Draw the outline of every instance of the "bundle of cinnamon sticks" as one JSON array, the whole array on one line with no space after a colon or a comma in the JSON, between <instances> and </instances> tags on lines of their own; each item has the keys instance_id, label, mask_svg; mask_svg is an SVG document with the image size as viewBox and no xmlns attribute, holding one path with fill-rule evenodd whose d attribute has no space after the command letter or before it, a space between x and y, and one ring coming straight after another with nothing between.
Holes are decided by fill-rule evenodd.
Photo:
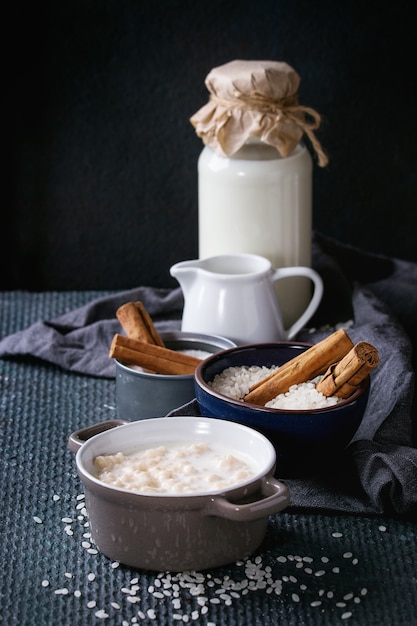
<instances>
[{"instance_id":1,"label":"bundle of cinnamon sticks","mask_svg":"<svg viewBox=\"0 0 417 626\"><path fill-rule=\"evenodd\" d=\"M327 396L335 395L341 398L348 398L360 385L365 378L379 363L379 356L375 347L366 342L359 342L355 346L345 331L342 329L337 331L284 364L269 376L255 384L249 389L249 393L244 397L244 401L263 406L278 395L287 392L291 386L303 383L318 376L323 375L315 389Z\"/></svg>"},{"instance_id":2,"label":"bundle of cinnamon sticks","mask_svg":"<svg viewBox=\"0 0 417 626\"><path fill-rule=\"evenodd\" d=\"M110 357L127 364L141 366L146 372L170 375L182 375L193 374L200 361L198 358L166 348L163 341L155 328L151 318L142 302L128 302L120 307L115 313L126 335L117 333L114 337L109 352Z\"/></svg>"},{"instance_id":3,"label":"bundle of cinnamon sticks","mask_svg":"<svg viewBox=\"0 0 417 626\"><path fill-rule=\"evenodd\" d=\"M379 356L375 347L364 341L354 344L342 328L284 364L266 378L254 384L244 398L245 402L263 406L278 395L286 392L293 386L323 375L316 386L316 390L327 396L335 395L341 398L347 398L355 392L362 382L379 363ZM127 364L140 366L147 372L163 374L180 375L193 374L200 361L198 358L166 348L163 341L155 328L151 318L141 302L129 302L118 308L116 315L126 335L115 334L109 352L109 356Z\"/></svg>"}]
</instances>

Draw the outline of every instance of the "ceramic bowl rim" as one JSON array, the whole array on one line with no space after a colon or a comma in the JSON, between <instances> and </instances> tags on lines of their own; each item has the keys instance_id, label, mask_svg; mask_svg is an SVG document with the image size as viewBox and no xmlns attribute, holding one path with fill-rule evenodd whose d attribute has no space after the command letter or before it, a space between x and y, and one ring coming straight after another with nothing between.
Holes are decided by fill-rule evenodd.
<instances>
[{"instance_id":1,"label":"ceramic bowl rim","mask_svg":"<svg viewBox=\"0 0 417 626\"><path fill-rule=\"evenodd\" d=\"M266 461L261 461L260 465L262 465L254 475L247 479L223 489L174 494L170 493L149 493L131 490L106 483L97 478L88 468L84 457L88 452L89 448L94 446L99 440L110 436L113 429L106 430L91 437L79 448L75 455L77 469L83 484L89 483L104 493L122 497L131 498L135 501L141 500L150 502L155 498L160 501L164 499L170 502L179 501L189 501L193 499L207 498L239 492L273 474L276 463L276 452L270 440L264 435L250 426L223 419L200 416L201 417L186 415L182 416L158 417L124 423L116 427L117 431L152 427L152 424L161 424L161 429L166 420L172 422L203 422L212 427L223 430L231 429L242 432L257 439L268 457ZM250 455L246 449L244 453ZM213 441L213 434L210 439Z\"/></svg>"},{"instance_id":2,"label":"ceramic bowl rim","mask_svg":"<svg viewBox=\"0 0 417 626\"><path fill-rule=\"evenodd\" d=\"M204 371L214 360L220 360L229 354L247 350L255 350L258 348L275 348L280 349L280 347L304 347L307 349L315 345L307 342L291 341L278 341L276 342L268 342L245 344L232 348L224 350L204 359L197 367L194 374L194 379L199 388L208 395L217 400L223 402L237 409L241 409L246 411L251 410L259 413L292 415L299 414L305 415L310 414L314 415L324 413L329 413L335 410L339 410L346 406L351 405L365 393L370 384L370 379L369 374L364 380L356 391L348 398L341 400L337 404L326 407L322 407L314 409L283 409L261 406L256 404L233 399L216 391L208 385L203 376Z\"/></svg>"},{"instance_id":3,"label":"ceramic bowl rim","mask_svg":"<svg viewBox=\"0 0 417 626\"><path fill-rule=\"evenodd\" d=\"M174 343L183 341L186 342L194 342L219 347L219 350L222 350L215 341L233 344L228 349L232 349L237 346L233 341L225 337L219 335L198 333L178 330L171 330L169 331L160 331L160 336L164 341ZM160 374L137 370L134 369L129 365L117 359L114 359L117 367L127 374L139 378L169 381L193 380L193 374Z\"/></svg>"}]
</instances>

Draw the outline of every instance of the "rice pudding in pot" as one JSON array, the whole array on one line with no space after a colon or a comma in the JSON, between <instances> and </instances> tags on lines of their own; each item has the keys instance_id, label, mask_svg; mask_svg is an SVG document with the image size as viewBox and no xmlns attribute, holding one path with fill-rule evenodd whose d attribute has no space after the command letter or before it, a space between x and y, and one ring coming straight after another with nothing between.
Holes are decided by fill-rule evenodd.
<instances>
[{"instance_id":1,"label":"rice pudding in pot","mask_svg":"<svg viewBox=\"0 0 417 626\"><path fill-rule=\"evenodd\" d=\"M98 455L94 461L98 479L112 486L146 494L181 495L218 491L230 488L250 480L257 474L258 468L252 459L245 459L224 446L212 443L197 442L195 443L173 443L137 450L127 454L120 452L110 455Z\"/></svg>"}]
</instances>

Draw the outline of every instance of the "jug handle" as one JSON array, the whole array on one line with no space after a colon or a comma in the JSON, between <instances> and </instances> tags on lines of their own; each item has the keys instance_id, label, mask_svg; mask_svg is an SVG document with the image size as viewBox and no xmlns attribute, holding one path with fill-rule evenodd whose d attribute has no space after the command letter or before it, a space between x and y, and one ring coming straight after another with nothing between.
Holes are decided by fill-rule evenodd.
<instances>
[{"instance_id":1,"label":"jug handle","mask_svg":"<svg viewBox=\"0 0 417 626\"><path fill-rule=\"evenodd\" d=\"M272 279L274 283L283 278L292 277L304 276L310 279L313 283L313 295L308 305L305 310L295 322L285 332L287 340L295 337L298 332L303 328L312 317L316 311L321 301L323 294L323 282L319 274L311 268L302 266L294 266L273 270Z\"/></svg>"}]
</instances>

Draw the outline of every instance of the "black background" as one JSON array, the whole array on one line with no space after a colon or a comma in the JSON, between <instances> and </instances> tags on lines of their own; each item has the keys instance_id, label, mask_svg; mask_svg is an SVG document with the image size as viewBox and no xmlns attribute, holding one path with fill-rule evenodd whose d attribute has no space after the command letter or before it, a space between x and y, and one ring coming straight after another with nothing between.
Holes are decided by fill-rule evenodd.
<instances>
[{"instance_id":1,"label":"black background","mask_svg":"<svg viewBox=\"0 0 417 626\"><path fill-rule=\"evenodd\" d=\"M288 62L301 75L300 102L317 110L324 117L318 136L331 161L325 169L314 166L314 229L336 239L375 253L417 261L417 138L415 86L416 82L416 21L404 2L336 2L332 0L238 0L222 1L174 0L147 2L140 0L61 0L57 2L15 3L6 26L12 43L6 56L10 77L7 99L11 105L11 203L5 202L2 220L0 289L58 290L69 289L124 289L142 284L164 287L178 285L169 275L169 267L177 261L197 257L197 161L202 145L188 119L208 100L204 80L211 68L234 59L274 59Z\"/></svg>"}]
</instances>

